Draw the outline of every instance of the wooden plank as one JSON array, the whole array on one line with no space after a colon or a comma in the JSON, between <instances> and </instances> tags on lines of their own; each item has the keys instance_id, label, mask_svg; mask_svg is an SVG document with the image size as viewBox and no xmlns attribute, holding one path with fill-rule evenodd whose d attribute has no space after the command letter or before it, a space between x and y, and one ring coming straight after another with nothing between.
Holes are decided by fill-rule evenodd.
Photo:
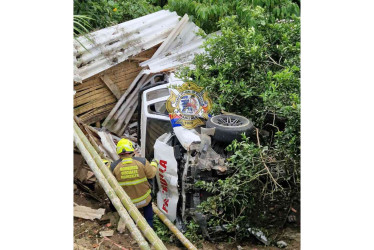
<instances>
[{"instance_id":1,"label":"wooden plank","mask_svg":"<svg viewBox=\"0 0 374 250\"><path fill-rule=\"evenodd\" d=\"M124 122L128 115L131 111L133 108L133 106L137 104L137 95L133 95L135 94L135 90L134 93L128 97L128 98L123 106L125 106L125 108L123 111L119 116L116 121L116 122L113 126L113 132L118 133L116 134L121 135L120 132ZM140 87L137 87L136 91L137 93L141 86L139 86Z\"/></svg>"},{"instance_id":2,"label":"wooden plank","mask_svg":"<svg viewBox=\"0 0 374 250\"><path fill-rule=\"evenodd\" d=\"M120 72L119 74L113 74L113 77L111 79L121 88L121 86L119 86L123 81L128 81L132 82L136 76L141 70L141 68L135 68L135 69L124 72Z\"/></svg>"},{"instance_id":3,"label":"wooden plank","mask_svg":"<svg viewBox=\"0 0 374 250\"><path fill-rule=\"evenodd\" d=\"M118 86L122 94L129 88L132 82L136 77L139 74L140 70L138 71L133 72L125 77L121 77L117 78L115 82Z\"/></svg>"},{"instance_id":4,"label":"wooden plank","mask_svg":"<svg viewBox=\"0 0 374 250\"><path fill-rule=\"evenodd\" d=\"M93 102L99 101L100 100L104 98L110 98L114 100L114 101L117 100L113 96L110 91L109 92L106 88L102 88L100 89L91 91L80 97L74 99L74 108L88 103L92 101ZM98 105L100 104L98 103L97 103Z\"/></svg>"},{"instance_id":5,"label":"wooden plank","mask_svg":"<svg viewBox=\"0 0 374 250\"><path fill-rule=\"evenodd\" d=\"M139 71L142 69L137 63L133 62L124 64L122 68L117 68L109 72L105 72L105 74L110 75L111 79L115 82L115 79L118 77L125 77L130 73Z\"/></svg>"},{"instance_id":6,"label":"wooden plank","mask_svg":"<svg viewBox=\"0 0 374 250\"><path fill-rule=\"evenodd\" d=\"M122 135L127 127L129 122L130 121L132 117L135 112L138 105L138 101L136 97L135 100L134 100L128 105L130 108L125 116L124 114L123 117L125 117L125 119L122 123L122 127L118 132L119 135ZM148 82L152 76L153 75L148 75L145 79L143 83L140 85L144 86L146 82ZM120 118L118 121L119 124L120 120Z\"/></svg>"},{"instance_id":7,"label":"wooden plank","mask_svg":"<svg viewBox=\"0 0 374 250\"><path fill-rule=\"evenodd\" d=\"M104 214L105 213L105 209L102 208L98 209L93 209L89 207L77 205L78 206L74 206L74 217L82 218L92 220L96 219L100 219Z\"/></svg>"},{"instance_id":8,"label":"wooden plank","mask_svg":"<svg viewBox=\"0 0 374 250\"><path fill-rule=\"evenodd\" d=\"M121 97L115 105L113 109L111 110L109 114L105 120L102 125L102 127L107 127L108 129L108 125L111 126L111 124L109 123L113 116L121 106L125 100L127 96L131 91L143 75L143 71L141 71L133 81L126 91Z\"/></svg>"},{"instance_id":9,"label":"wooden plank","mask_svg":"<svg viewBox=\"0 0 374 250\"><path fill-rule=\"evenodd\" d=\"M105 119L105 118L113 107L114 107L115 103L111 103L113 104L104 105L97 108L91 110L85 113L81 113L79 114L79 118L86 124L92 124L96 122L97 121Z\"/></svg>"},{"instance_id":10,"label":"wooden plank","mask_svg":"<svg viewBox=\"0 0 374 250\"><path fill-rule=\"evenodd\" d=\"M117 100L120 99L121 95L120 91L118 87L109 77L109 76L105 74L104 76L100 77L100 78L106 85L113 94L117 99Z\"/></svg>"},{"instance_id":11,"label":"wooden plank","mask_svg":"<svg viewBox=\"0 0 374 250\"><path fill-rule=\"evenodd\" d=\"M100 107L98 110L92 110L80 116L81 119L87 124L92 124L97 121L100 120L102 120L109 114L110 110L114 107L114 103L113 105L109 105L103 108Z\"/></svg>"},{"instance_id":12,"label":"wooden plank","mask_svg":"<svg viewBox=\"0 0 374 250\"><path fill-rule=\"evenodd\" d=\"M113 139L111 136L111 134L105 132L99 131L98 132L99 137L100 135L101 141L101 142L105 150L106 150L113 161L118 160L119 158L118 154L116 152L116 146L113 141Z\"/></svg>"},{"instance_id":13,"label":"wooden plank","mask_svg":"<svg viewBox=\"0 0 374 250\"><path fill-rule=\"evenodd\" d=\"M102 86L97 87L95 86L96 87L91 87L84 90L74 90L76 91L75 100L80 100L88 97L100 92L110 92L107 89Z\"/></svg>"},{"instance_id":14,"label":"wooden plank","mask_svg":"<svg viewBox=\"0 0 374 250\"><path fill-rule=\"evenodd\" d=\"M143 76L142 69L140 66L140 70L136 77L132 80L131 84L127 87L125 92L124 93L118 101L105 120L102 125L104 127L108 127L112 126L109 124L113 116L116 112L121 106L125 100L127 96L132 90L136 84L140 79ZM136 56L143 57L149 57L155 53L155 51L157 51L159 47L159 45L156 46L139 54Z\"/></svg>"},{"instance_id":15,"label":"wooden plank","mask_svg":"<svg viewBox=\"0 0 374 250\"><path fill-rule=\"evenodd\" d=\"M141 62L151 59L147 57L132 57L128 59L130 60L128 61L132 61Z\"/></svg>"},{"instance_id":16,"label":"wooden plank","mask_svg":"<svg viewBox=\"0 0 374 250\"><path fill-rule=\"evenodd\" d=\"M75 107L74 110L75 114L77 115L88 111L92 109L98 108L107 104L115 104L116 100L114 96L113 98L113 95L108 95L110 96L102 96L98 98L92 99L87 102L86 102L81 105Z\"/></svg>"},{"instance_id":17,"label":"wooden plank","mask_svg":"<svg viewBox=\"0 0 374 250\"><path fill-rule=\"evenodd\" d=\"M109 93L111 94L109 90L105 87L103 83L102 82L100 86L93 86L86 89L83 89L79 90L75 89L76 93L76 96L75 94L74 99L78 99L85 98L90 95L92 95L96 93L104 91Z\"/></svg>"},{"instance_id":18,"label":"wooden plank","mask_svg":"<svg viewBox=\"0 0 374 250\"><path fill-rule=\"evenodd\" d=\"M142 75L134 90L133 88L130 93L130 91L128 91L130 88L125 92L128 92L128 97L126 97L126 100L119 109L113 116L115 120L118 120L120 116L122 116L123 113L126 108L128 108L129 103L135 98L137 99L138 93L139 90L146 81L148 79L148 75ZM141 74L142 74L142 72L138 73Z\"/></svg>"},{"instance_id":19,"label":"wooden plank","mask_svg":"<svg viewBox=\"0 0 374 250\"><path fill-rule=\"evenodd\" d=\"M122 135L127 127L128 124L130 120L135 112L138 105L137 100L131 107L127 114L127 116L125 120L122 125L122 127L119 131L119 134Z\"/></svg>"}]
</instances>

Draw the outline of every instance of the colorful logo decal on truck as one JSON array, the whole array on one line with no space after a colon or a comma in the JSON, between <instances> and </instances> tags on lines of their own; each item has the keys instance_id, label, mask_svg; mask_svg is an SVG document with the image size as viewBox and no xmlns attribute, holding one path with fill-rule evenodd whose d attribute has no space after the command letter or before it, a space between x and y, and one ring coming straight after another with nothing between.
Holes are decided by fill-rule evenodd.
<instances>
[{"instance_id":1,"label":"colorful logo decal on truck","mask_svg":"<svg viewBox=\"0 0 374 250\"><path fill-rule=\"evenodd\" d=\"M182 85L175 88L171 88L170 96L166 102L166 109L168 110L170 119L173 127L181 126L188 129L191 129L204 124L202 118L207 119L210 117L209 113L211 109L212 102L207 93L202 88L191 82L187 82Z\"/></svg>"}]
</instances>

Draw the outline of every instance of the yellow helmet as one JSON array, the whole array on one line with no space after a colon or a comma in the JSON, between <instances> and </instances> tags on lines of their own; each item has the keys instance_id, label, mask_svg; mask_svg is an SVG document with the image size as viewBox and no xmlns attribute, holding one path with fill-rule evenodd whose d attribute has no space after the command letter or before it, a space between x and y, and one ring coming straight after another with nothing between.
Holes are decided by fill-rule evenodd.
<instances>
[{"instance_id":1,"label":"yellow helmet","mask_svg":"<svg viewBox=\"0 0 374 250\"><path fill-rule=\"evenodd\" d=\"M117 144L116 150L117 154L126 153L132 153L134 152L134 148L132 142L130 140L122 138Z\"/></svg>"}]
</instances>

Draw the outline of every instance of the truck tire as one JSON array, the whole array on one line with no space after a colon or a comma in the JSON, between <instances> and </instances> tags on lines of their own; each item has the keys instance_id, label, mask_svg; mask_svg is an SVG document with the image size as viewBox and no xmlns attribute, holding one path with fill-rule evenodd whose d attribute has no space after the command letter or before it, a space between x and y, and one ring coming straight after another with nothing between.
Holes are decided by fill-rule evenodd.
<instances>
[{"instance_id":1,"label":"truck tire","mask_svg":"<svg viewBox=\"0 0 374 250\"><path fill-rule=\"evenodd\" d=\"M215 128L215 133L213 137L214 140L226 143L230 143L236 139L239 141L242 139L242 133L245 133L248 137L253 132L254 128L253 123L245 117L237 115L228 115L224 114L220 115L214 116L208 119L206 123L206 128Z\"/></svg>"}]
</instances>

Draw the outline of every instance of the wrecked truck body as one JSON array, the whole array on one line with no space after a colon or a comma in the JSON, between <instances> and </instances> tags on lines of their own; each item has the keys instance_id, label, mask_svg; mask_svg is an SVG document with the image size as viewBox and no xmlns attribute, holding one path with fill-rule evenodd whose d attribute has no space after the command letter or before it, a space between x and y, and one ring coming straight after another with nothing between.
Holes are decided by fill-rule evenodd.
<instances>
[{"instance_id":1,"label":"wrecked truck body","mask_svg":"<svg viewBox=\"0 0 374 250\"><path fill-rule=\"evenodd\" d=\"M185 82L171 74L157 74L140 90L138 97L139 108L138 127L138 142L141 146L143 155L150 161L153 157L158 161L157 180L153 184L153 193L156 198L158 207L182 232L186 230L186 223L193 219L199 224L205 237L211 239L211 233L221 229L207 227L207 218L197 210L198 205L212 195L206 191L196 187L195 183L199 181L215 182L226 177L231 173L226 160L228 156L224 149L235 139L241 139L242 132L250 136L254 129L253 125L247 118L232 114L209 117L205 126L188 129L182 126L173 126L166 107L171 92L170 87L176 88Z\"/></svg>"}]
</instances>

